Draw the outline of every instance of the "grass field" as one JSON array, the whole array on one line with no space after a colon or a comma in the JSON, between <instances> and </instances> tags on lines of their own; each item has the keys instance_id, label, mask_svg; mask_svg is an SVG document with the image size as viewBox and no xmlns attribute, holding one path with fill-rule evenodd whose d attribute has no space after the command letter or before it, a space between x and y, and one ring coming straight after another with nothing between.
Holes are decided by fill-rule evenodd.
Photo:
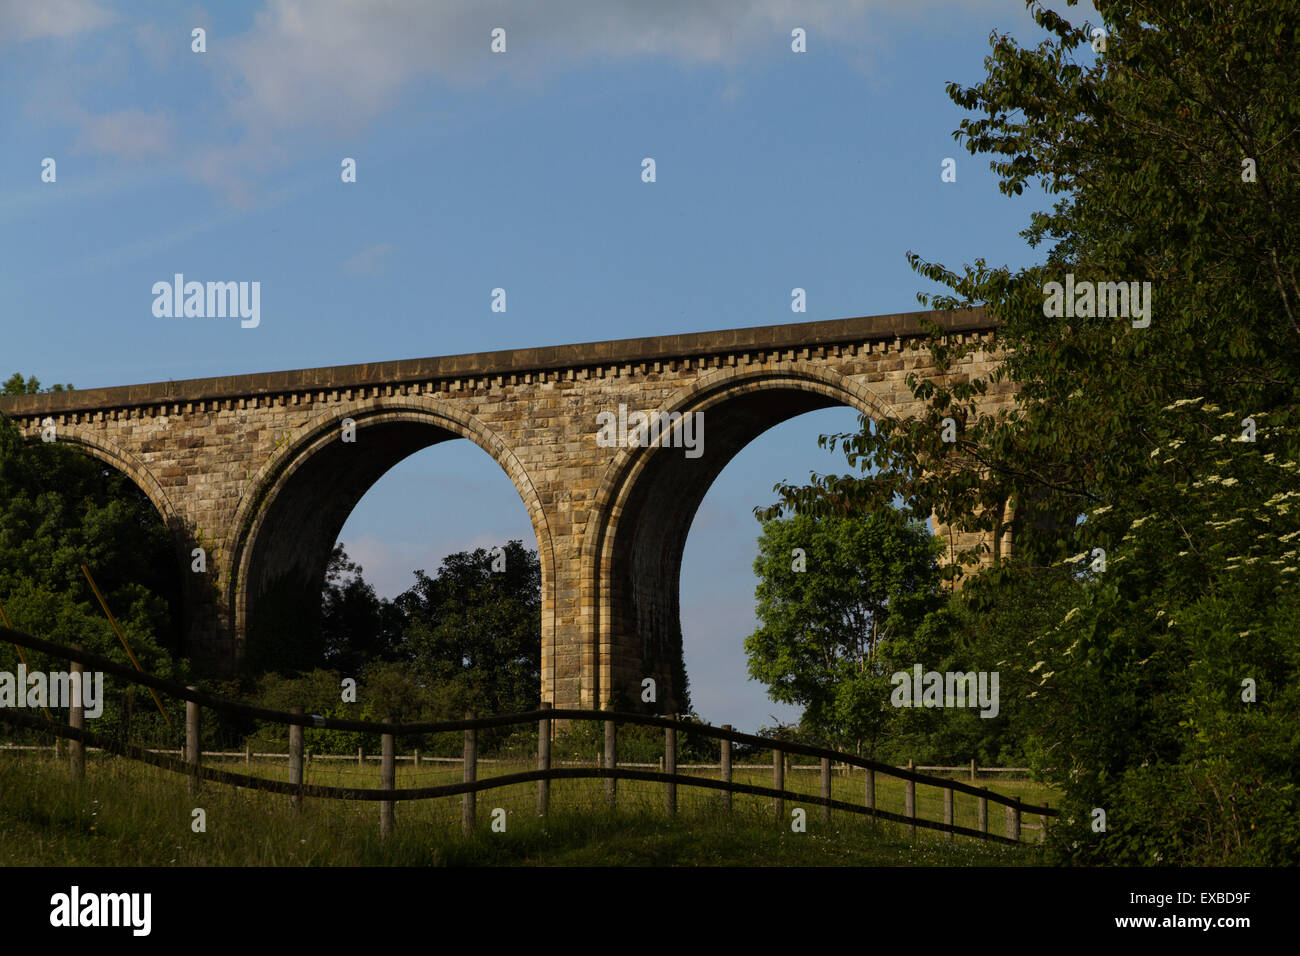
<instances>
[{"instance_id":1,"label":"grass field","mask_svg":"<svg viewBox=\"0 0 1300 956\"><path fill-rule=\"evenodd\" d=\"M205 783L197 797L187 796L186 780L175 773L117 758L90 754L84 785L74 785L64 763L49 755L0 753L0 865L785 865L1031 865L1042 861L1037 846L1008 847L919 829L913 841L904 827L838 811L824 825L820 807L807 804L807 833L790 832L790 811L799 801L787 801L785 825L776 826L770 799L735 794L732 812L725 812L721 793L678 785L678 814L665 812L663 784L618 781L617 810L607 808L601 780L552 781L550 815L543 821L536 815L536 783L478 794L478 830L468 837L461 834L461 796L397 803L395 837L380 842L377 802L307 800L299 813L289 797ZM379 787L378 764L315 760L306 768L308 784ZM430 786L460 780L459 766L423 763L419 769L398 764L397 787ZM992 788L1032 804L1055 800L1045 785L1022 780L998 780ZM902 813L903 783L877 776L877 806ZM942 793L933 787L917 786L918 816L942 820ZM833 797L860 804L863 800L863 776L834 776ZM786 789L816 794L820 785L817 772L795 771L786 774ZM958 793L954 804L957 824L977 826L976 798ZM270 779L288 779L284 761L254 760L251 773ZM480 764L479 778L531 768L533 763ZM735 781L771 786L771 769L735 771ZM989 804L989 830L1004 833L1004 808ZM243 760L204 759L208 765L245 773ZM493 808L505 809L506 832L493 832L489 824ZM195 807L206 811L206 832L194 833L191 824ZM1025 817L1025 840L1037 839L1037 817Z\"/></svg>"}]
</instances>

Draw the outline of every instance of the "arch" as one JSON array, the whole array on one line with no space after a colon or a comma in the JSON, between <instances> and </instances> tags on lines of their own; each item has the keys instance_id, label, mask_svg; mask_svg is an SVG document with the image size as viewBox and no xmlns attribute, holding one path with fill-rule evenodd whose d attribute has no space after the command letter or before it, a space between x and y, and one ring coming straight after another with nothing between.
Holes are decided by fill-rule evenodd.
<instances>
[{"instance_id":1,"label":"arch","mask_svg":"<svg viewBox=\"0 0 1300 956\"><path fill-rule=\"evenodd\" d=\"M699 506L712 483L739 451L768 429L798 415L825 407L848 406L876 419L897 414L892 404L869 388L834 371L782 361L754 370L725 368L706 375L672 395L658 411L705 414L704 454L693 461L674 448L621 448L600 482L593 509L597 522L583 544L583 664L584 706L605 706L623 693L625 704L636 703L626 692L645 676L656 678L660 706L678 710L683 701L674 695L684 679L684 671L673 672L682 662L679 593L681 563L687 535Z\"/></svg>"},{"instance_id":2,"label":"arch","mask_svg":"<svg viewBox=\"0 0 1300 956\"><path fill-rule=\"evenodd\" d=\"M466 438L484 450L504 470L524 504L537 541L542 581L542 665L544 694L548 683L548 655L554 655L554 553L546 516L530 477L503 439L479 420L432 398L411 397L397 399L372 398L332 405L312 420L248 480L232 526L230 560L225 566L228 612L234 625L236 657L243 657L258 602L274 587L314 603L316 611L332 546L352 510L368 489L393 466L415 452L447 440ZM341 442L340 426L347 417L356 424L356 444Z\"/></svg>"},{"instance_id":3,"label":"arch","mask_svg":"<svg viewBox=\"0 0 1300 956\"><path fill-rule=\"evenodd\" d=\"M178 648L182 646L191 625L199 586L192 575L186 573L190 560L191 537L189 525L176 509L165 489L147 465L129 451L106 441L97 435L73 426L60 426L56 431L56 444L68 445L108 465L127 478L149 501L171 538L174 562L171 573L176 576L172 581L164 583L163 595L169 605L172 633L166 641L175 642ZM36 435L25 438L26 444L41 444L41 439Z\"/></svg>"},{"instance_id":4,"label":"arch","mask_svg":"<svg viewBox=\"0 0 1300 956\"><path fill-rule=\"evenodd\" d=\"M145 464L128 451L76 430L74 425L72 429L59 428L56 432L56 443L74 445L88 454L108 464L126 476L145 494L161 517L166 527L174 533L183 532L183 523L165 490ZM39 437L28 437L26 441L30 444L40 443Z\"/></svg>"}]
</instances>

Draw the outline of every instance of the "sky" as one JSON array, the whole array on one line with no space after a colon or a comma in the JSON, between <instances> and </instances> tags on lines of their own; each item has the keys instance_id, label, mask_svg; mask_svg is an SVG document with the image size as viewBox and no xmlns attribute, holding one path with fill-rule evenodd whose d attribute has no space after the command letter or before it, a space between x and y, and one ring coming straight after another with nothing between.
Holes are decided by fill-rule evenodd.
<instances>
[{"instance_id":1,"label":"sky","mask_svg":"<svg viewBox=\"0 0 1300 956\"><path fill-rule=\"evenodd\" d=\"M17 372L84 388L914 311L918 293L943 291L908 268L907 251L955 269L978 258L1015 267L1042 261L1019 235L1044 196L1003 197L986 156L973 157L952 137L965 114L945 95L946 82L979 83L993 30L1031 44L1042 37L1020 0L548 0L546 4L500 0L274 0L212 4L75 0L0 0L0 377ZM844 462L817 448L817 435L856 429L857 414L841 407L802 415L762 434L719 477L695 516L682 569L682 624L693 705L704 719L749 730L798 718L798 708L775 703L748 675L742 641L754 628L755 507L771 503L775 483L844 469ZM523 504L498 466L463 439L421 451L389 471L361 501L339 536L381 595L395 596L449 553L517 538L536 548ZM260 281L260 321L155 317L153 285L178 273L198 281ZM791 313L792 288L806 289L807 312ZM506 289L506 312L491 311L492 289ZM1099 19L1088 6L1066 11L1071 20ZM944 159L955 159L956 181L941 181ZM642 181L644 158L655 159L655 182ZM355 182L343 182L344 160L355 161ZM804 30L804 53L792 50L794 29Z\"/></svg>"}]
</instances>

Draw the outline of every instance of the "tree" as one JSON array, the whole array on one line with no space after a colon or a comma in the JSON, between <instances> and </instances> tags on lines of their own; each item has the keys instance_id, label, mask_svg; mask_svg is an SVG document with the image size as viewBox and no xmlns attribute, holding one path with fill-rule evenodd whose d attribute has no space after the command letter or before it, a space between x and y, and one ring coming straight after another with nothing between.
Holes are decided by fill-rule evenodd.
<instances>
[{"instance_id":1,"label":"tree","mask_svg":"<svg viewBox=\"0 0 1300 956\"><path fill-rule=\"evenodd\" d=\"M541 630L541 571L537 554L514 539L496 554L480 548L447 556L433 577L417 570L417 584L394 601L406 619L398 654L426 684L436 687L447 718L459 718L469 709L484 714L515 712L535 708L539 699Z\"/></svg>"},{"instance_id":2,"label":"tree","mask_svg":"<svg viewBox=\"0 0 1300 956\"><path fill-rule=\"evenodd\" d=\"M756 594L760 627L745 642L750 675L768 685L772 700L804 707L804 727L833 741L872 752L891 716L889 697L895 660L912 653L911 639L925 616L943 605L937 562L939 542L922 523L910 523L893 508L884 508L865 517L813 517L802 515L764 522L755 569L760 579Z\"/></svg>"},{"instance_id":3,"label":"tree","mask_svg":"<svg viewBox=\"0 0 1300 956\"><path fill-rule=\"evenodd\" d=\"M417 584L391 601L378 597L340 541L332 552L322 596L321 656L328 668L304 666L261 674L254 695L260 705L281 710L297 704L312 708L311 712L349 719L413 722L460 719L469 709L481 714L516 712L536 708L540 678L540 565L537 555L514 540L501 549L462 552L446 557L434 576L416 570ZM340 731L309 731L307 739L314 749L334 753L354 752L358 746L373 750L379 743L376 735ZM451 756L462 744L454 734L406 738L405 746ZM274 746L286 740L283 726L267 722L257 730L257 746ZM511 735L510 728L480 732L480 748L490 748ZM341 700L342 678L356 679L356 699Z\"/></svg>"},{"instance_id":4,"label":"tree","mask_svg":"<svg viewBox=\"0 0 1300 956\"><path fill-rule=\"evenodd\" d=\"M20 373L16 372L0 386L0 394L12 396L14 395L37 394L43 391L52 392L59 392L73 389L72 384L56 384L48 389L42 389L39 381L32 375L25 380Z\"/></svg>"},{"instance_id":5,"label":"tree","mask_svg":"<svg viewBox=\"0 0 1300 956\"><path fill-rule=\"evenodd\" d=\"M951 99L975 113L955 134L972 153L992 153L1003 193L1019 195L1031 179L1062 199L1034 215L1024 235L1033 246L1051 242L1043 264L1013 272L978 260L959 273L908 254L914 269L952 291L921 302L951 309L982 303L998 320L1004 362L987 378L935 385L912 381L924 414L839 439L853 465L882 466L872 479L833 475L783 491L782 507L845 513L900 495L915 514L934 511L962 527L994 529L1007 501L1034 547L976 579L962 594L976 621L1005 620L1010 629L986 628L987 640L1002 647L1043 772L1067 793L1052 845L1063 859L1145 863L1268 863L1300 856L1300 767L1294 759L1300 679L1295 591L1300 513L1293 501L1300 458L1300 149L1300 75L1292 68L1300 42L1285 4L1240 7L1177 0L1155 3L1099 2L1106 38L1034 2L1029 6L1049 38L1033 50L994 34L987 79L971 88L949 85ZM1146 316L1119 315L1117 287L1108 285L1108 310L1082 295L1060 311L1049 300L1051 286L1067 278L1080 290L1112 283L1151 283ZM1010 381L1018 389L1018 409L992 416L978 407L990 384ZM951 445L936 441L938 419L955 418L960 439ZM937 357L952 361L971 347L935 339ZM1109 811L1105 834L1089 826L1097 808Z\"/></svg>"},{"instance_id":6,"label":"tree","mask_svg":"<svg viewBox=\"0 0 1300 956\"><path fill-rule=\"evenodd\" d=\"M143 667L157 676L178 677L183 665L168 652L179 645L181 574L169 531L147 497L125 475L91 457L55 443L25 443L16 426L0 414L0 599L14 627L38 637L66 645L80 643L93 652L127 665L131 663L107 621L80 568L87 564ZM106 707L95 729L104 733L122 729L131 697L124 682L105 678ZM66 671L66 662L25 651L32 669ZM13 671L19 659L12 645L0 643L0 670ZM151 703L137 708L138 722L156 728ZM173 711L183 715L182 704Z\"/></svg>"},{"instance_id":7,"label":"tree","mask_svg":"<svg viewBox=\"0 0 1300 956\"><path fill-rule=\"evenodd\" d=\"M453 719L472 709L487 714L529 709L537 705L540 677L541 609L540 564L536 553L511 540L504 548L456 553L445 558L434 576L416 570L417 584L391 601L378 596L340 542L333 549L322 591L322 628L311 644L293 649L292 666L272 670L282 672L273 686L297 687L314 670L356 679L365 686L366 707L397 712L426 706L431 708L422 719ZM381 686L386 687L382 702L374 699Z\"/></svg>"},{"instance_id":8,"label":"tree","mask_svg":"<svg viewBox=\"0 0 1300 956\"><path fill-rule=\"evenodd\" d=\"M327 666L349 675L357 675L367 663L383 660L393 660L401 637L404 618L399 606L378 596L373 587L364 580L361 566L349 560L343 542L335 544L328 566L322 597L322 623L323 659Z\"/></svg>"}]
</instances>

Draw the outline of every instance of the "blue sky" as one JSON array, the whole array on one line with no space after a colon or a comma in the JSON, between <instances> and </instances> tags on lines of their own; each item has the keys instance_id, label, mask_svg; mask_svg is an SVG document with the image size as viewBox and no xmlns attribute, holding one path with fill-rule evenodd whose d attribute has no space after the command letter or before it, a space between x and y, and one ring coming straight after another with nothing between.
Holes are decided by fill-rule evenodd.
<instances>
[{"instance_id":1,"label":"blue sky","mask_svg":"<svg viewBox=\"0 0 1300 956\"><path fill-rule=\"evenodd\" d=\"M0 287L5 307L0 370L89 387L867 315L918 308L916 293L936 290L907 267L908 249L953 268L979 258L1022 266L1041 258L1017 236L1043 196L1002 197L985 157L971 157L951 138L963 115L943 92L946 81L979 82L992 29L1031 43L1040 37L1020 0L738 0L573 2L277 0L222 4L11 0L0 5ZM802 416L766 433L724 470L696 517L683 566L683 624L694 703L704 718L746 729L797 716L747 679L742 641L753 629L754 506L770 502L773 483L843 466L816 446L817 434L855 428L856 415L835 408ZM462 440L419 452L385 476L356 508L341 536L382 594L394 595L455 550L518 538L535 547L522 505L504 476L481 450ZM154 318L152 284L180 272L193 279L260 281L261 322ZM793 287L807 289L807 314L790 313ZM342 158L356 159L357 183L341 183ZM507 312L489 310L494 287L507 289ZM956 158L957 182L940 182L943 158ZM641 182L642 158L655 158L657 182ZM807 30L807 53L791 51L793 28ZM493 28L505 28L506 52L489 51ZM193 28L206 29L206 53L191 51ZM43 158L56 160L57 181L41 182Z\"/></svg>"}]
</instances>

